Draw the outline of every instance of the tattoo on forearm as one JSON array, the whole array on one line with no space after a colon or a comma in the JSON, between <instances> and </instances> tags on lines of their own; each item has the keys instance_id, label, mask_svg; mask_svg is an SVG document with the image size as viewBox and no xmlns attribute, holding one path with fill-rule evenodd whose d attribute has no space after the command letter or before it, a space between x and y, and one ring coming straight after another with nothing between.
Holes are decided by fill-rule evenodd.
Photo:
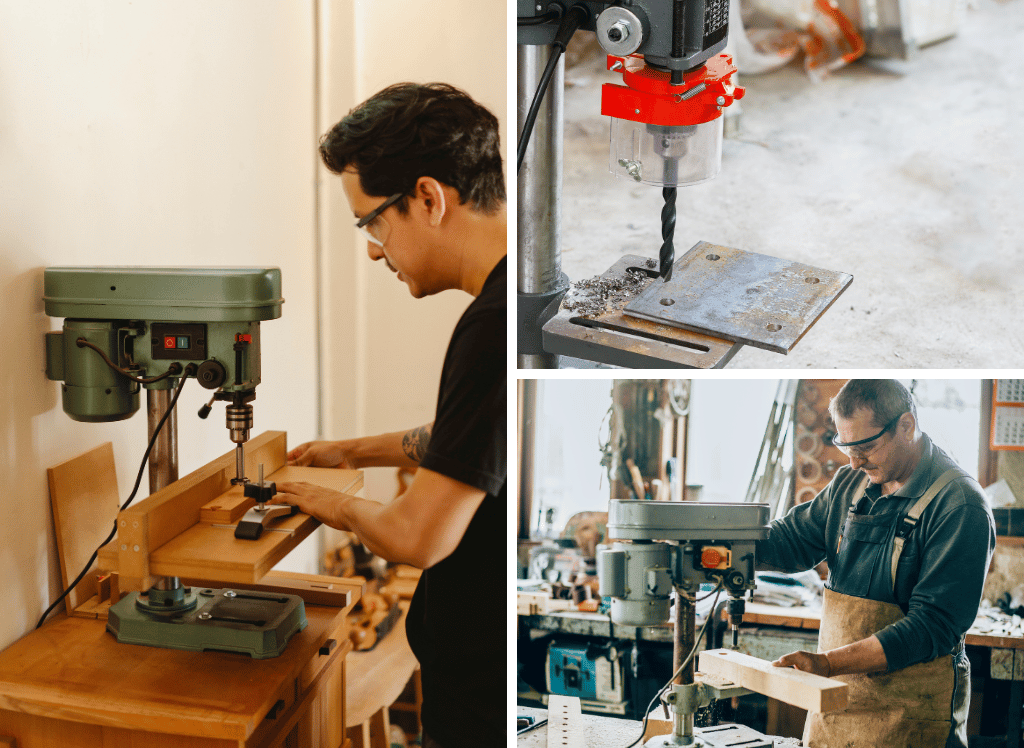
<instances>
[{"instance_id":1,"label":"tattoo on forearm","mask_svg":"<svg viewBox=\"0 0 1024 748\"><path fill-rule=\"evenodd\" d=\"M419 463L425 455L431 434L430 425L426 425L411 430L404 435L402 443L402 447L405 454L412 460Z\"/></svg>"}]
</instances>

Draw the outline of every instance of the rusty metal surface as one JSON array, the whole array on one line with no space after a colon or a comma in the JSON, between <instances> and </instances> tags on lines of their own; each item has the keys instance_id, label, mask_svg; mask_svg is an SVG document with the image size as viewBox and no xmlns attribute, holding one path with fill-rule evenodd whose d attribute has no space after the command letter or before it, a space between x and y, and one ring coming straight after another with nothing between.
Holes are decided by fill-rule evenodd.
<instances>
[{"instance_id":1,"label":"rusty metal surface","mask_svg":"<svg viewBox=\"0 0 1024 748\"><path fill-rule=\"evenodd\" d=\"M546 352L630 368L722 368L740 348L740 344L660 323L624 315L621 307L609 306L606 311L585 316L566 308L564 301L562 307L543 327L543 345ZM610 280L626 277L628 268L646 268L647 258L626 254L600 277Z\"/></svg>"},{"instance_id":2,"label":"rusty metal surface","mask_svg":"<svg viewBox=\"0 0 1024 748\"><path fill-rule=\"evenodd\" d=\"M781 353L788 353L800 339L852 282L853 275L700 241L676 262L670 282L655 281L624 307L624 316L633 316Z\"/></svg>"}]
</instances>

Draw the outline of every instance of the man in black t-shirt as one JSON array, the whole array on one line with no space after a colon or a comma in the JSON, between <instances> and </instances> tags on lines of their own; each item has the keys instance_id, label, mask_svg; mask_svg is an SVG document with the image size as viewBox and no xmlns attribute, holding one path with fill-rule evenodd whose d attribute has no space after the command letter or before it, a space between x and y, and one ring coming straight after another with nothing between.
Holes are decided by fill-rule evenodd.
<instances>
[{"instance_id":1,"label":"man in black t-shirt","mask_svg":"<svg viewBox=\"0 0 1024 748\"><path fill-rule=\"evenodd\" d=\"M504 566L506 483L506 221L504 181L496 118L464 93L444 84L398 84L382 91L349 113L321 141L320 154L327 167L341 178L346 197L367 240L370 259L383 259L416 298L456 288L475 296L454 329L445 358L434 423L402 432L331 442L307 442L288 453L288 464L353 468L384 466L417 468L409 489L387 505L304 483L279 483L275 502L293 504L332 527L354 532L366 547L383 558L424 569L407 617L407 636L422 670L424 748L505 744L505 619L502 593L489 602L484 597Z\"/></svg>"}]
</instances>

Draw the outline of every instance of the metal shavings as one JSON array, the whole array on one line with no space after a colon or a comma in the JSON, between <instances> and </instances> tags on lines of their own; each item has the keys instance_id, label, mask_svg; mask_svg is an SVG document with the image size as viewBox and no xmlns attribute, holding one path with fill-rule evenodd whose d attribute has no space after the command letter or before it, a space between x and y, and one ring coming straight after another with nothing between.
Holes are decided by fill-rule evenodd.
<instances>
[{"instance_id":1,"label":"metal shavings","mask_svg":"<svg viewBox=\"0 0 1024 748\"><path fill-rule=\"evenodd\" d=\"M647 268L652 269L657 269L657 261L652 258L647 258L645 263Z\"/></svg>"},{"instance_id":2,"label":"metal shavings","mask_svg":"<svg viewBox=\"0 0 1024 748\"><path fill-rule=\"evenodd\" d=\"M571 283L562 303L561 308L585 318L591 319L603 313L623 306L645 289L652 279L640 270L629 269L622 275L612 275L597 276ZM648 259L647 264L653 268L654 259Z\"/></svg>"}]
</instances>

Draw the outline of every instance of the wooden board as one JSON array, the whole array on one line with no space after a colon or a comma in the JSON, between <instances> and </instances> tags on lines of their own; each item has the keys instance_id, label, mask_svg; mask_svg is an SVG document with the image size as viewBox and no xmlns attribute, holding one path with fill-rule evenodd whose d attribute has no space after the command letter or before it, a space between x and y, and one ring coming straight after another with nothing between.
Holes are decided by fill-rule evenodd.
<instances>
[{"instance_id":1,"label":"wooden board","mask_svg":"<svg viewBox=\"0 0 1024 748\"><path fill-rule=\"evenodd\" d=\"M284 465L271 474L265 473L264 477L267 482L307 482L353 495L363 487L363 471L356 470L289 466ZM244 497L242 486L232 486L231 488L202 507L200 511L200 522L212 524L225 524L236 523L248 509L255 505L254 500Z\"/></svg>"},{"instance_id":2,"label":"wooden board","mask_svg":"<svg viewBox=\"0 0 1024 748\"><path fill-rule=\"evenodd\" d=\"M744 623L779 626L817 630L820 626L820 609L797 607L788 608L779 606L760 603L747 603L743 618Z\"/></svg>"},{"instance_id":3,"label":"wooden board","mask_svg":"<svg viewBox=\"0 0 1024 748\"><path fill-rule=\"evenodd\" d=\"M230 480L235 476L235 450L226 454L123 511L118 518L118 534L116 549L122 590L145 590L155 581L153 576L162 574L150 568L151 553L198 523L202 507L231 488ZM247 442L245 452L245 476L256 476L259 463L263 464L265 474L272 473L285 464L286 436L284 432L268 431Z\"/></svg>"},{"instance_id":4,"label":"wooden board","mask_svg":"<svg viewBox=\"0 0 1024 748\"><path fill-rule=\"evenodd\" d=\"M730 650L709 650L699 654L699 668L701 672L726 678L750 690L810 711L825 713L845 708L848 700L848 685L842 682L789 668L775 667L768 661Z\"/></svg>"},{"instance_id":5,"label":"wooden board","mask_svg":"<svg viewBox=\"0 0 1024 748\"><path fill-rule=\"evenodd\" d=\"M62 589L66 587L82 570L94 551L108 535L118 514L119 499L112 444L107 442L89 451L47 470L61 572ZM89 572L65 599L68 614L96 593L96 575Z\"/></svg>"},{"instance_id":6,"label":"wooden board","mask_svg":"<svg viewBox=\"0 0 1024 748\"><path fill-rule=\"evenodd\" d=\"M585 748L580 699L575 697L556 695L550 695L548 703L547 748Z\"/></svg>"},{"instance_id":7,"label":"wooden board","mask_svg":"<svg viewBox=\"0 0 1024 748\"><path fill-rule=\"evenodd\" d=\"M264 531L258 540L235 539L233 525L210 525L197 523L149 554L149 572L155 576L172 576L216 580L226 583L253 583L258 581L321 524L312 517L301 513L283 519Z\"/></svg>"},{"instance_id":8,"label":"wooden board","mask_svg":"<svg viewBox=\"0 0 1024 748\"><path fill-rule=\"evenodd\" d=\"M257 590L299 595L307 605L319 605L337 607L351 607L361 596L364 585L363 579L344 578L279 571L272 571L255 583L231 583L232 587L247 590ZM182 584L192 587L203 587L224 586L222 582L210 580L183 578Z\"/></svg>"}]
</instances>

